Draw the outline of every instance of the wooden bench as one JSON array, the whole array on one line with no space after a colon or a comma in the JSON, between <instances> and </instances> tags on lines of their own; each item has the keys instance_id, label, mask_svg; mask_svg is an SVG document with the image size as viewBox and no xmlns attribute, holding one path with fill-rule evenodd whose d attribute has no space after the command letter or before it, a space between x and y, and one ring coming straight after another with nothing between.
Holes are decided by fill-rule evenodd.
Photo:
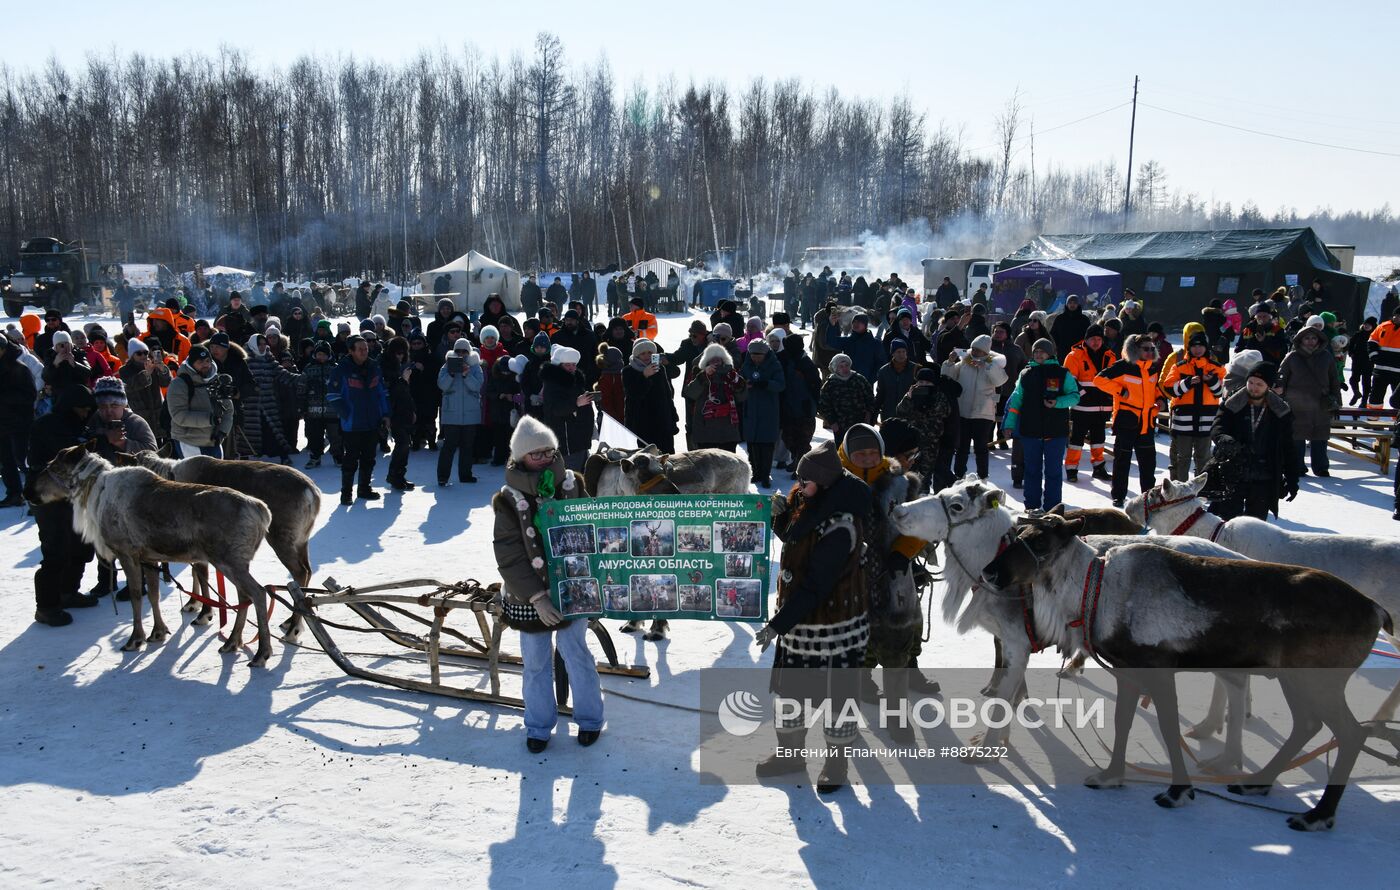
<instances>
[{"instance_id":1,"label":"wooden bench","mask_svg":"<svg viewBox=\"0 0 1400 890\"><path fill-rule=\"evenodd\" d=\"M1397 412L1393 409L1376 409L1357 407L1343 407L1332 421L1329 446L1349 455L1355 456L1376 464L1381 474L1388 475L1391 457L1392 437Z\"/></svg>"}]
</instances>

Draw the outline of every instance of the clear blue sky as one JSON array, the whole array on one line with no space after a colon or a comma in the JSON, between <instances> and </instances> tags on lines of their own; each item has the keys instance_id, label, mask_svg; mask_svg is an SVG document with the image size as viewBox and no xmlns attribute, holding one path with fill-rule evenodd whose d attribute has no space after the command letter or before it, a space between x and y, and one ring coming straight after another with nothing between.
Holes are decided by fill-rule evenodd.
<instances>
[{"instance_id":1,"label":"clear blue sky","mask_svg":"<svg viewBox=\"0 0 1400 890\"><path fill-rule=\"evenodd\" d=\"M169 55L230 45L245 50L258 65L284 65L302 53L407 59L423 48L455 50L468 43L504 55L529 49L538 30L555 31L573 60L584 61L606 54L618 83L650 82L669 73L681 81L798 77L810 84L879 100L905 90L930 120L963 129L965 146L991 149L994 117L1018 88L1026 114L1043 131L1130 100L1134 74L1142 76L1140 102L1255 130L1400 155L1400 56L1393 38L1400 26L1400 3L1388 0L1313 5L1226 1L1135 4L1121 0L1059 3L826 2L780 3L707 0L698 3L362 2L145 2L135 5L79 0L58 8L33 3L15 6L6 15L4 63L19 69L41 66L52 55L73 68L88 55ZM1139 106L1135 161L1156 159L1168 170L1168 185L1239 206L1250 198L1268 212L1280 206L1372 209L1387 201L1400 213L1400 158L1334 150L1238 132ZM1036 168L1126 159L1129 111L1123 108L1036 138Z\"/></svg>"}]
</instances>

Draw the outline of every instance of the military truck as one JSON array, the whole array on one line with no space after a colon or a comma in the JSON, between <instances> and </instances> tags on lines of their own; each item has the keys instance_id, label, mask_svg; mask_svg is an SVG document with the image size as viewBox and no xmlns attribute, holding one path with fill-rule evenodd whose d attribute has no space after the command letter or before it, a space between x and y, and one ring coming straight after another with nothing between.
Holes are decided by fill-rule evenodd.
<instances>
[{"instance_id":1,"label":"military truck","mask_svg":"<svg viewBox=\"0 0 1400 890\"><path fill-rule=\"evenodd\" d=\"M8 280L0 283L0 295L6 315L17 318L27 304L43 308L56 308L65 313L70 312L77 303L101 303L100 281L94 260L89 258L90 251L79 242L64 242L54 238L30 238L21 243L17 267Z\"/></svg>"}]
</instances>

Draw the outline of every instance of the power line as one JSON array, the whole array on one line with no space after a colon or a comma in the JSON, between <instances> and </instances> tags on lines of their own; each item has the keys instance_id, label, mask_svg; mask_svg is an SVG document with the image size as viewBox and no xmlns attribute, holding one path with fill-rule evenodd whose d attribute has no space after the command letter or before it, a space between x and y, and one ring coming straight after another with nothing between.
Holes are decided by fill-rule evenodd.
<instances>
[{"instance_id":1,"label":"power line","mask_svg":"<svg viewBox=\"0 0 1400 890\"><path fill-rule=\"evenodd\" d=\"M1400 152L1391 152L1327 143L1253 129L1210 119L1150 104L1145 102L1140 102L1145 107L1181 117L1225 128L1257 135L1303 144L1340 150L1389 157L1400 158Z\"/></svg>"},{"instance_id":2,"label":"power line","mask_svg":"<svg viewBox=\"0 0 1400 890\"><path fill-rule=\"evenodd\" d=\"M1208 104L1236 110L1241 107L1251 109L1260 109L1262 113L1283 112L1291 119L1297 116L1297 106L1286 106L1262 102L1255 99L1247 99L1225 96L1218 93L1205 93L1175 86L1157 86L1157 89L1167 93L1179 94L1182 99L1197 104ZM1371 116L1355 115L1309 109L1308 114L1310 118L1330 118L1362 125L1354 128L1370 131L1387 128L1388 124Z\"/></svg>"},{"instance_id":3,"label":"power line","mask_svg":"<svg viewBox=\"0 0 1400 890\"><path fill-rule=\"evenodd\" d=\"M1042 135L1061 129L1101 116L1128 106L1132 101L1126 101L1109 108L1048 128L1036 131L1033 135ZM969 153L974 153L1000 147L1001 142L975 148L969 149ZM1019 136L1012 140L1013 145L1031 138L1030 134L1023 136Z\"/></svg>"}]
</instances>

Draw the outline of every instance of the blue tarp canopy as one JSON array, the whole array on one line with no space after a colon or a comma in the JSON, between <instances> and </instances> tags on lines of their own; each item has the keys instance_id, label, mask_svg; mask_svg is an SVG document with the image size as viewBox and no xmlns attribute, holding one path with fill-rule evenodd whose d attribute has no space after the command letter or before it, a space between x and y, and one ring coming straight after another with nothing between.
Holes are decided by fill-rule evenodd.
<instances>
[{"instance_id":1,"label":"blue tarp canopy","mask_svg":"<svg viewBox=\"0 0 1400 890\"><path fill-rule=\"evenodd\" d=\"M993 278L992 308L997 314L1012 315L1022 301L1029 298L1041 309L1051 313L1060 308L1069 294L1076 294L1083 298L1090 294L1097 294L1097 303L1118 302L1122 292L1121 277L1119 273L1075 259L1057 259L1031 262L995 272Z\"/></svg>"}]
</instances>

